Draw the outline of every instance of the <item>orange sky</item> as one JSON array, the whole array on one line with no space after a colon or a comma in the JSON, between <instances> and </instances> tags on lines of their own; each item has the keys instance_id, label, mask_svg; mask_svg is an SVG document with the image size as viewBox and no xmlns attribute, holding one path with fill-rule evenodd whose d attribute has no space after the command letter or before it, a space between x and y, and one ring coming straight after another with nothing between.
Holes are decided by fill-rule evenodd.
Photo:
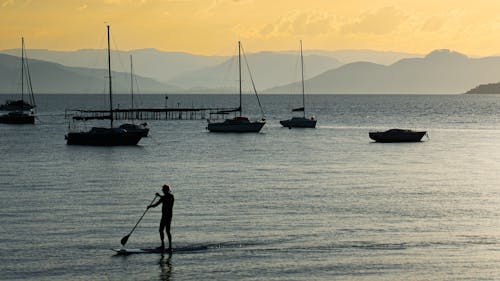
<instances>
[{"instance_id":1,"label":"orange sky","mask_svg":"<svg viewBox=\"0 0 500 281\"><path fill-rule=\"evenodd\" d=\"M19 48L21 36L25 36L28 48L41 48L57 50L73 50L85 48L104 48L105 21L111 25L115 46L123 50L146 48L154 48L166 51L181 51L199 54L216 55L232 54L236 40L242 40L248 51L296 49L299 39L303 39L305 49L364 49L387 50L416 53L427 53L435 49L447 48L471 55L491 55L500 53L500 1L496 0L419 0L202 0L0 0L0 49Z\"/></svg>"}]
</instances>

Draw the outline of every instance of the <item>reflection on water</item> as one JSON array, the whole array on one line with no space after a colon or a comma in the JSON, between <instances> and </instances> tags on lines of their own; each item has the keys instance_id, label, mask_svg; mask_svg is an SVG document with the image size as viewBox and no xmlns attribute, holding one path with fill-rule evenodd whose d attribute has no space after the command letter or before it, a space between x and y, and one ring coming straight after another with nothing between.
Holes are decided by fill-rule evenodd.
<instances>
[{"instance_id":1,"label":"reflection on water","mask_svg":"<svg viewBox=\"0 0 500 281\"><path fill-rule=\"evenodd\" d=\"M172 255L171 251L167 254L162 254L160 259L159 262L160 272L160 276L159 280L165 281L169 281L172 280L173 274L173 268L171 260L172 256Z\"/></svg>"}]
</instances>

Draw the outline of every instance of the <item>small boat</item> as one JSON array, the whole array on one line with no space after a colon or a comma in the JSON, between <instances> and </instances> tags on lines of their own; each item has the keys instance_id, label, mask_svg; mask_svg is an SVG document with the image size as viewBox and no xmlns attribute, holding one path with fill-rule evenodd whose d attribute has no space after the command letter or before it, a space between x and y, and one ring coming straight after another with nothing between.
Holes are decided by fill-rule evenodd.
<instances>
[{"instance_id":1,"label":"small boat","mask_svg":"<svg viewBox=\"0 0 500 281\"><path fill-rule=\"evenodd\" d=\"M226 111L218 112L221 114L228 114L232 112L239 112L239 116L235 116L234 118L224 120L223 122L218 122L212 121L208 118L208 124L206 128L209 132L222 133L258 133L266 123L264 117L260 120L256 121L251 121L246 117L242 116L242 91L241 68L241 44L242 43L238 42L238 57L239 79L239 107L235 109ZM254 91L257 97L262 114L263 112L258 95L252 80L252 84L254 87Z\"/></svg>"},{"instance_id":2,"label":"small boat","mask_svg":"<svg viewBox=\"0 0 500 281\"><path fill-rule=\"evenodd\" d=\"M109 26L107 26L108 64L109 94L110 105L109 114L105 119L110 119L110 128L94 127L88 131L82 132L70 132L64 136L68 145L79 145L102 146L120 146L137 145L144 133L143 130L133 130L133 128L126 129L124 128L113 128L113 105L112 94L111 71L110 41L110 33Z\"/></svg>"},{"instance_id":3,"label":"small boat","mask_svg":"<svg viewBox=\"0 0 500 281\"><path fill-rule=\"evenodd\" d=\"M35 118L33 111L35 107L35 102L28 64L28 60L25 54L25 49L24 38L22 38L21 55L21 100L7 100L6 103L0 106L0 110L5 111L11 111L6 114L0 115L0 123L11 124L35 124ZM27 85L28 94L31 104L24 100L24 89ZM29 113L24 112L28 111Z\"/></svg>"},{"instance_id":4,"label":"small boat","mask_svg":"<svg viewBox=\"0 0 500 281\"><path fill-rule=\"evenodd\" d=\"M425 131L418 131L402 129L391 129L386 131L380 132L369 132L369 137L373 140L377 142L387 143L392 142L420 142L423 136L428 133Z\"/></svg>"},{"instance_id":5,"label":"small boat","mask_svg":"<svg viewBox=\"0 0 500 281\"><path fill-rule=\"evenodd\" d=\"M303 116L304 117L292 117L291 119L285 120L281 120L280 123L283 127L292 128L315 128L316 126L317 120L313 116L309 118L307 118Z\"/></svg>"},{"instance_id":6,"label":"small boat","mask_svg":"<svg viewBox=\"0 0 500 281\"><path fill-rule=\"evenodd\" d=\"M300 42L301 68L301 72L302 98L302 107L292 109L292 112L301 112L303 113L301 117L293 117L290 119L285 120L281 120L280 123L283 127L292 128L315 128L317 121L315 117L306 118L305 111L305 92L304 77L304 73L303 69L304 69L302 45L302 39Z\"/></svg>"}]
</instances>

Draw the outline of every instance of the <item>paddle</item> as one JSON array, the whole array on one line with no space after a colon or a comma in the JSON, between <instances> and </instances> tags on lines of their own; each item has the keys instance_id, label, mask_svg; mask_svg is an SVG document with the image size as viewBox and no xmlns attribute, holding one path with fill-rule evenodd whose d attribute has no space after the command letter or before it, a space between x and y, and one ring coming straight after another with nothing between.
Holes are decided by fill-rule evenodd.
<instances>
[{"instance_id":1,"label":"paddle","mask_svg":"<svg viewBox=\"0 0 500 281\"><path fill-rule=\"evenodd\" d=\"M136 228L137 226L140 222L148 210L148 208L147 208L142 215L129 234L125 236L121 239L121 245L124 246L127 242L130 236ZM155 196L151 202L148 206L152 204L158 195L156 193Z\"/></svg>"}]
</instances>

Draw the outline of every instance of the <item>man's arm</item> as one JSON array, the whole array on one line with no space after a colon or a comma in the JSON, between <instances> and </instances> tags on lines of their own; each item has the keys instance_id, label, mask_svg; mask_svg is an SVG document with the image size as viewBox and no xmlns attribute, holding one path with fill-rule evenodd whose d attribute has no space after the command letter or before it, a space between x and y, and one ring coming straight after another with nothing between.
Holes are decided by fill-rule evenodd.
<instances>
[{"instance_id":1,"label":"man's arm","mask_svg":"<svg viewBox=\"0 0 500 281\"><path fill-rule=\"evenodd\" d=\"M147 209L156 207L162 202L163 198L160 194L159 196L160 198L156 203L150 204L152 205L147 206Z\"/></svg>"}]
</instances>

